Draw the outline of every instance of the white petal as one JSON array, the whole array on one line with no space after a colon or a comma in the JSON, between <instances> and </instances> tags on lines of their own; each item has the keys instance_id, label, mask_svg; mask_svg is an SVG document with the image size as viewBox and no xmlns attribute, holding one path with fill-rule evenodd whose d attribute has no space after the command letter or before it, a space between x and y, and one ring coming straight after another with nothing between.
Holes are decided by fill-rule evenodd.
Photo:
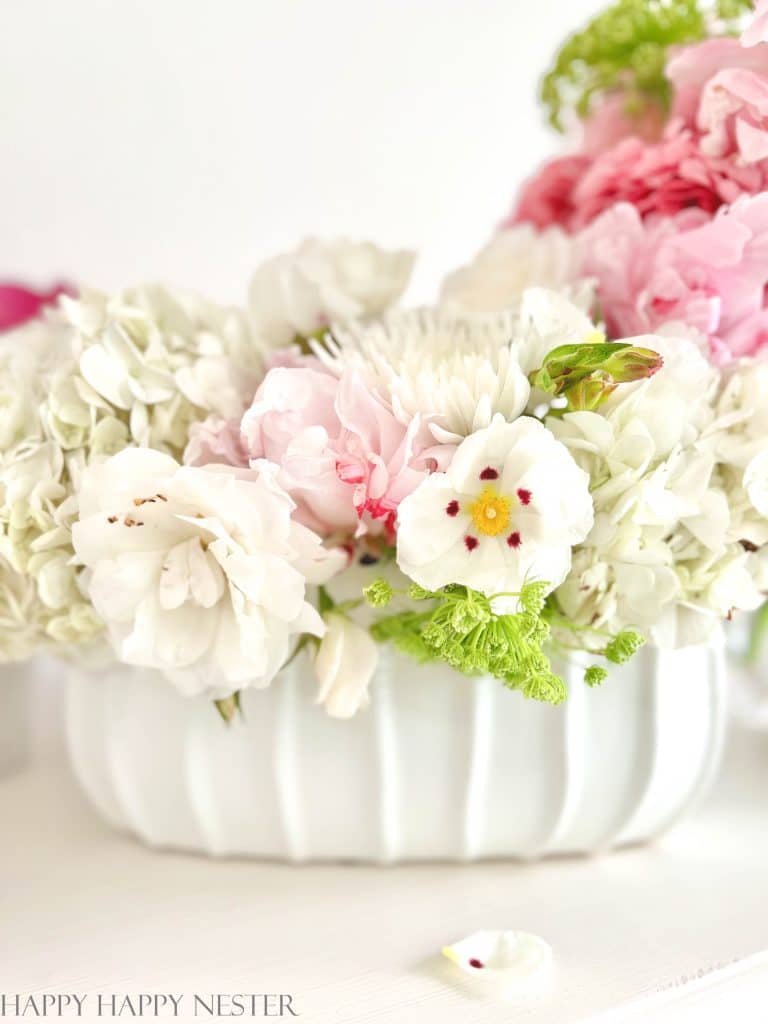
<instances>
[{"instance_id":1,"label":"white petal","mask_svg":"<svg viewBox=\"0 0 768 1024\"><path fill-rule=\"evenodd\" d=\"M471 977L472 982L484 987L498 987L499 991L521 993L536 992L547 988L551 980L553 957L551 947L540 937L529 933L517 931L481 931L472 934L458 942L443 948L442 953L461 970Z\"/></svg>"}]
</instances>

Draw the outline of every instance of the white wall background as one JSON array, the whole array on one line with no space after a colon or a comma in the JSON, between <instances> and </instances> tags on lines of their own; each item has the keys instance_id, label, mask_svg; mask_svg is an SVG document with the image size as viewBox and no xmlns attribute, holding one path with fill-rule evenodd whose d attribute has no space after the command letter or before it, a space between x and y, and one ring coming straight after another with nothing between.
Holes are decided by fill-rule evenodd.
<instances>
[{"instance_id":1,"label":"white wall background","mask_svg":"<svg viewBox=\"0 0 768 1024\"><path fill-rule=\"evenodd\" d=\"M0 65L0 273L40 281L62 274L106 288L156 277L233 301L242 296L250 271L260 259L310 234L344 234L418 248L423 253L414 290L418 298L428 298L443 272L466 260L506 210L520 178L557 146L536 105L537 79L561 39L602 5L589 0L125 0L1 0Z\"/></svg>"}]
</instances>

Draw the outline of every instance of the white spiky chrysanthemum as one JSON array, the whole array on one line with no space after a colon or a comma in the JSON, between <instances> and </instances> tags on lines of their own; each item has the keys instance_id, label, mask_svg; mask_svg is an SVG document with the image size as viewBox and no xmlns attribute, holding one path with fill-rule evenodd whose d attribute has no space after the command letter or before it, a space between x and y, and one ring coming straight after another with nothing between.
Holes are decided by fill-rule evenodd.
<instances>
[{"instance_id":1,"label":"white spiky chrysanthemum","mask_svg":"<svg viewBox=\"0 0 768 1024\"><path fill-rule=\"evenodd\" d=\"M561 343L583 341L595 329L587 317L566 299L543 289L532 289L524 294L519 312L461 315L437 307L392 314L378 322L339 326L314 350L331 370L338 373L353 367L402 422L407 423L417 414L431 419L431 430L437 442L452 444L489 425L496 414L511 422L525 411L531 393L527 374L540 365L544 354Z\"/></svg>"}]
</instances>

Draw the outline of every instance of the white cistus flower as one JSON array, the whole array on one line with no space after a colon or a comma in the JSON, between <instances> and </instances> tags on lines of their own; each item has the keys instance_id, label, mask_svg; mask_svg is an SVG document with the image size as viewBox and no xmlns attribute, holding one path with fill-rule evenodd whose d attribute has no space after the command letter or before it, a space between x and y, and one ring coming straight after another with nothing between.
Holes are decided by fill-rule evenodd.
<instances>
[{"instance_id":1,"label":"white cistus flower","mask_svg":"<svg viewBox=\"0 0 768 1024\"><path fill-rule=\"evenodd\" d=\"M181 467L169 456L151 450L128 449L108 460L91 466L83 473L79 518L72 530L76 558L86 567L85 581L92 602L107 626L117 656L126 663L159 669L186 695L205 693L217 699L243 687L269 685L301 633L322 636L326 627L307 597L307 585L326 582L344 563L344 555L326 550L316 535L292 520L293 502L275 482L275 466L260 462L250 471L217 466L203 468Z\"/></svg>"},{"instance_id":2,"label":"white cistus flower","mask_svg":"<svg viewBox=\"0 0 768 1024\"><path fill-rule=\"evenodd\" d=\"M399 504L396 559L401 570L422 586L433 590L450 583L464 584L489 596L519 592L524 583L538 580L555 587L564 580L570 567L572 547L586 537L592 525L593 515L588 475L578 467L570 453L539 420L522 416L511 424L498 417L488 426L461 442L446 473L433 473Z\"/></svg>"},{"instance_id":3,"label":"white cistus flower","mask_svg":"<svg viewBox=\"0 0 768 1024\"><path fill-rule=\"evenodd\" d=\"M479 251L472 263L457 270L446 277L441 287L440 304L454 312L481 313L518 308L524 293L529 287L541 287L569 294L581 308L588 311L594 300L594 287L589 280L580 280L578 239L555 226L540 232L531 224L521 224L500 231Z\"/></svg>"},{"instance_id":4,"label":"white cistus flower","mask_svg":"<svg viewBox=\"0 0 768 1024\"><path fill-rule=\"evenodd\" d=\"M369 704L369 686L378 663L378 648L369 631L342 614L331 612L325 616L326 632L320 643L314 658L314 669L319 683L317 702L323 705L330 716L338 718L351 718L359 709Z\"/></svg>"},{"instance_id":5,"label":"white cistus flower","mask_svg":"<svg viewBox=\"0 0 768 1024\"><path fill-rule=\"evenodd\" d=\"M249 287L249 310L252 329L260 344L267 350L287 346L298 338L306 338L337 321L378 316L399 300L409 281L416 255L408 251L387 251L369 242L358 243L343 239L326 241L310 238L291 251L269 259L256 270Z\"/></svg>"}]
</instances>

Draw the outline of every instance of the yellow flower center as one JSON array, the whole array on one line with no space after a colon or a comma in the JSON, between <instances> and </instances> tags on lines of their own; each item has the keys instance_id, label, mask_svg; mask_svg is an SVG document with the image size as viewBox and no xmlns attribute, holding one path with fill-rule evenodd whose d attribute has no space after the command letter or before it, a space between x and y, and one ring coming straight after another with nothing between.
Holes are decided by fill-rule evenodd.
<instances>
[{"instance_id":1,"label":"yellow flower center","mask_svg":"<svg viewBox=\"0 0 768 1024\"><path fill-rule=\"evenodd\" d=\"M486 486L478 497L469 507L469 513L478 532L487 536L495 536L505 531L510 523L512 499L498 494L495 488L491 486Z\"/></svg>"}]
</instances>

